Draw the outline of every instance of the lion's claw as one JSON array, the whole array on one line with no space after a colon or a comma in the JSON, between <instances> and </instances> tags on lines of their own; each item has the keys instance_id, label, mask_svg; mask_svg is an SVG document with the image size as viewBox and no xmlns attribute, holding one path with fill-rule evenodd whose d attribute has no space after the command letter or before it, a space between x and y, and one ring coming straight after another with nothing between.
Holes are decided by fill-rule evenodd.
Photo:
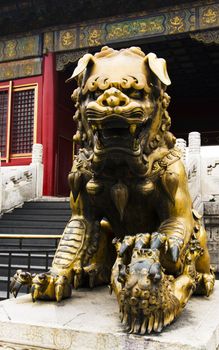
<instances>
[{"instance_id":1,"label":"lion's claw","mask_svg":"<svg viewBox=\"0 0 219 350\"><path fill-rule=\"evenodd\" d=\"M122 242L120 246L119 252L119 256L122 257L126 253L128 249L133 247L135 240L135 236L125 236L125 237Z\"/></svg>"},{"instance_id":2,"label":"lion's claw","mask_svg":"<svg viewBox=\"0 0 219 350\"><path fill-rule=\"evenodd\" d=\"M215 282L215 277L214 272L211 268L210 270L210 273L206 273L202 275L203 283L204 294L208 297L210 296L213 291L214 284Z\"/></svg>"},{"instance_id":3,"label":"lion's claw","mask_svg":"<svg viewBox=\"0 0 219 350\"><path fill-rule=\"evenodd\" d=\"M178 236L173 234L168 238L168 242L170 254L171 258L173 262L177 262L179 258L181 249L183 245L183 240L182 238Z\"/></svg>"},{"instance_id":4,"label":"lion's claw","mask_svg":"<svg viewBox=\"0 0 219 350\"><path fill-rule=\"evenodd\" d=\"M14 296L16 298L23 284L24 285L30 286L32 282L32 275L28 272L24 272L21 270L17 270L16 274L14 276L11 281L9 290Z\"/></svg>"},{"instance_id":5,"label":"lion's claw","mask_svg":"<svg viewBox=\"0 0 219 350\"><path fill-rule=\"evenodd\" d=\"M14 285L10 287L10 291L14 296L16 299L18 292L19 294L20 289L22 285L22 284L16 281L12 284Z\"/></svg>"},{"instance_id":6,"label":"lion's claw","mask_svg":"<svg viewBox=\"0 0 219 350\"><path fill-rule=\"evenodd\" d=\"M151 249L161 249L162 246L164 246L165 253L169 252L171 260L175 263L178 261L180 254L181 249L183 245L183 239L173 233L173 234L168 236L164 233L154 232L151 236Z\"/></svg>"},{"instance_id":7,"label":"lion's claw","mask_svg":"<svg viewBox=\"0 0 219 350\"><path fill-rule=\"evenodd\" d=\"M163 244L165 243L167 238L166 235L158 232L154 232L151 236L151 249L160 249Z\"/></svg>"},{"instance_id":8,"label":"lion's claw","mask_svg":"<svg viewBox=\"0 0 219 350\"><path fill-rule=\"evenodd\" d=\"M44 273L32 275L28 272L23 272L22 270L18 270L14 276L11 283L10 287L10 291L15 297L18 295L20 288L24 285L31 287L30 291L31 293L33 302L39 299L54 300L61 301L62 299L70 296L72 288L66 276L55 276L50 273Z\"/></svg>"},{"instance_id":9,"label":"lion's claw","mask_svg":"<svg viewBox=\"0 0 219 350\"><path fill-rule=\"evenodd\" d=\"M151 237L152 236L148 233L140 233L135 236L135 244L134 248L139 250L143 248L147 248L149 244Z\"/></svg>"},{"instance_id":10,"label":"lion's claw","mask_svg":"<svg viewBox=\"0 0 219 350\"><path fill-rule=\"evenodd\" d=\"M67 295L69 294L70 296L71 292L71 289L70 284L69 284L67 279L66 276L59 276L55 283L55 296L57 301L60 302L62 300L66 293L67 291Z\"/></svg>"},{"instance_id":11,"label":"lion's claw","mask_svg":"<svg viewBox=\"0 0 219 350\"><path fill-rule=\"evenodd\" d=\"M12 289L11 288L11 292L14 296L16 299L18 292L19 294L20 289L22 285L21 283L15 282Z\"/></svg>"},{"instance_id":12,"label":"lion's claw","mask_svg":"<svg viewBox=\"0 0 219 350\"><path fill-rule=\"evenodd\" d=\"M180 252L180 249L178 245L172 245L174 246L170 247L170 252L171 258L174 263L178 261L179 256Z\"/></svg>"},{"instance_id":13,"label":"lion's claw","mask_svg":"<svg viewBox=\"0 0 219 350\"><path fill-rule=\"evenodd\" d=\"M40 299L45 292L49 284L49 278L46 274L42 273L35 276L32 281L31 293L33 302L34 302L38 299Z\"/></svg>"}]
</instances>

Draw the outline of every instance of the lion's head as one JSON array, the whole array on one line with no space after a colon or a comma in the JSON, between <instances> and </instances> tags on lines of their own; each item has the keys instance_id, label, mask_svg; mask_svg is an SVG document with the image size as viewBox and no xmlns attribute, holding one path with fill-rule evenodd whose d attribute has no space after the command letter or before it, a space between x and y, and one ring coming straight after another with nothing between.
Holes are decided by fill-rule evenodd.
<instances>
[{"instance_id":1,"label":"lion's head","mask_svg":"<svg viewBox=\"0 0 219 350\"><path fill-rule=\"evenodd\" d=\"M128 162L137 157L137 172L146 173L147 158L157 149L168 149L173 147L175 142L173 135L168 131L170 126L170 118L166 110L170 100L165 91L170 82L166 67L165 59L158 59L156 55L152 53L145 55L140 48L134 47L118 51L108 47L103 47L101 51L93 55L87 54L80 59L77 66L69 80L76 78L78 82L78 87L72 95L76 103L77 111L74 118L78 123L78 128L75 138L82 146L93 151L98 164L108 156L124 159L125 156Z\"/></svg>"}]
</instances>

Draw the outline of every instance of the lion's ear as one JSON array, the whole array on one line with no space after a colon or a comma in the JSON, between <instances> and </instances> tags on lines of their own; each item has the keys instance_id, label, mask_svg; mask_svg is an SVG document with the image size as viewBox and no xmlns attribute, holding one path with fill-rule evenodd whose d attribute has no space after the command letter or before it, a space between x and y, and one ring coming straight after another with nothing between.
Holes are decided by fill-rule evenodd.
<instances>
[{"instance_id":1,"label":"lion's ear","mask_svg":"<svg viewBox=\"0 0 219 350\"><path fill-rule=\"evenodd\" d=\"M159 58L157 58L156 54L152 53L150 53L146 56L146 60L148 63L149 67L153 73L157 76L162 83L168 86L168 85L172 84L168 75L166 62L165 59Z\"/></svg>"},{"instance_id":2,"label":"lion's ear","mask_svg":"<svg viewBox=\"0 0 219 350\"><path fill-rule=\"evenodd\" d=\"M78 62L78 64L74 71L73 72L72 76L65 81L68 82L72 80L78 76L79 74L83 72L90 62L91 63L95 63L95 59L93 55L91 54L85 54Z\"/></svg>"}]
</instances>

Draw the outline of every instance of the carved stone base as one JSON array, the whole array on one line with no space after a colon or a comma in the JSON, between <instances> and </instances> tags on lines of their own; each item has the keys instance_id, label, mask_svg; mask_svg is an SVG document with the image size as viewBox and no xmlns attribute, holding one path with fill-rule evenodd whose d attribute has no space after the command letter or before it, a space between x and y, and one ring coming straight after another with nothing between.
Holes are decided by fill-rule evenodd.
<instances>
[{"instance_id":1,"label":"carved stone base","mask_svg":"<svg viewBox=\"0 0 219 350\"><path fill-rule=\"evenodd\" d=\"M217 202L204 202L204 222L208 237L208 247L211 259L211 263L217 272L219 272L219 201L215 201Z\"/></svg>"},{"instance_id":2,"label":"carved stone base","mask_svg":"<svg viewBox=\"0 0 219 350\"><path fill-rule=\"evenodd\" d=\"M128 350L157 350L161 349L182 350L217 350L219 343L218 335L219 329L219 315L217 311L219 303L219 282L217 282L213 295L209 298L193 297L179 318L160 335L140 336L126 334L119 320L119 315L117 303L114 296L110 296L106 287L95 289L91 291L84 290L74 291L72 299L63 301L58 304L53 302L32 302L29 294L16 299L12 299L0 302L0 348L6 350L41 350L45 349L62 350Z\"/></svg>"}]
</instances>

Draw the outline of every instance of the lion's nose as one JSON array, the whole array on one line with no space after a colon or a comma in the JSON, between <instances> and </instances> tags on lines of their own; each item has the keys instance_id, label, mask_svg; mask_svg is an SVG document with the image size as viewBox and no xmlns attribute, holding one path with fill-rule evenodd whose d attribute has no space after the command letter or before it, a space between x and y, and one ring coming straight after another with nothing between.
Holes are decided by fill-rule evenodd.
<instances>
[{"instance_id":1,"label":"lion's nose","mask_svg":"<svg viewBox=\"0 0 219 350\"><path fill-rule=\"evenodd\" d=\"M106 97L105 102L106 104L111 107L118 106L120 105L121 101L118 97L114 96L111 96L107 98Z\"/></svg>"},{"instance_id":2,"label":"lion's nose","mask_svg":"<svg viewBox=\"0 0 219 350\"><path fill-rule=\"evenodd\" d=\"M122 106L126 105L129 103L129 99L128 96L123 93L119 89L113 88L111 88L107 90L100 96L99 96L96 102L102 106L110 106L108 107Z\"/></svg>"}]
</instances>

